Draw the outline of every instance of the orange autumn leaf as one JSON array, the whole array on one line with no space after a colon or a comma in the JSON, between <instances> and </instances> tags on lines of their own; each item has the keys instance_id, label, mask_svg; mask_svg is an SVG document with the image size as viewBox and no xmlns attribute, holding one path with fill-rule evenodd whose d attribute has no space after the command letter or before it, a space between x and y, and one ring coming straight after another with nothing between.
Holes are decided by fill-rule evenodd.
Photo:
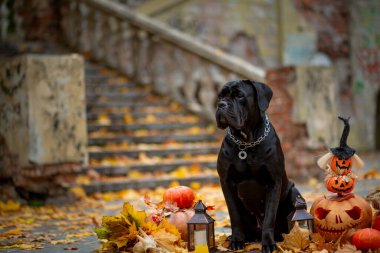
<instances>
[{"instance_id":1,"label":"orange autumn leaf","mask_svg":"<svg viewBox=\"0 0 380 253\"><path fill-rule=\"evenodd\" d=\"M0 238L6 238L14 236L18 236L22 234L22 230L19 228L14 228L16 229L12 229L2 233L0 233Z\"/></svg>"},{"instance_id":2,"label":"orange autumn leaf","mask_svg":"<svg viewBox=\"0 0 380 253\"><path fill-rule=\"evenodd\" d=\"M309 235L309 231L306 229L300 228L297 222L296 222L293 228L290 232L289 234L283 234L284 242L283 241L284 246L288 249L295 250L293 251L298 252L307 248L310 244Z\"/></svg>"}]
</instances>

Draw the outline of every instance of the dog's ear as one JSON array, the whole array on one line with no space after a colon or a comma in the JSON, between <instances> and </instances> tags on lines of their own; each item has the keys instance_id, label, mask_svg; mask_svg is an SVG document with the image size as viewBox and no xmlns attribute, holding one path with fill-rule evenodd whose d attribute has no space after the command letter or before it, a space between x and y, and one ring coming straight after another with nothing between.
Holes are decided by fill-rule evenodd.
<instances>
[{"instance_id":1,"label":"dog's ear","mask_svg":"<svg viewBox=\"0 0 380 253\"><path fill-rule=\"evenodd\" d=\"M273 95L273 93L270 87L263 83L247 80L248 81L251 83L256 90L257 97L257 101L260 111L263 112L268 108L270 101Z\"/></svg>"}]
</instances>

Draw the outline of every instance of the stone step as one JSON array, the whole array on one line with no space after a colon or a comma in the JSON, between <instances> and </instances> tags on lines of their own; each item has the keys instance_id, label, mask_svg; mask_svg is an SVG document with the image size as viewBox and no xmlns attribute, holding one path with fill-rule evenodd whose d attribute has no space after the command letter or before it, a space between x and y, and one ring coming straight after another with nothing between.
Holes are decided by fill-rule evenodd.
<instances>
[{"instance_id":1,"label":"stone step","mask_svg":"<svg viewBox=\"0 0 380 253\"><path fill-rule=\"evenodd\" d=\"M138 124L134 123L130 124L113 124L109 125L93 124L89 124L87 127L87 131L92 132L97 131L102 129L107 131L114 132L134 131L139 130L170 130L183 129L187 129L195 127L206 127L210 124L207 122L195 122L193 123L144 123Z\"/></svg>"},{"instance_id":2,"label":"stone step","mask_svg":"<svg viewBox=\"0 0 380 253\"><path fill-rule=\"evenodd\" d=\"M150 115L160 119L165 118L172 116L189 116L188 112L184 110L185 111L173 112L168 111L156 112L150 112L134 111L129 113L134 119L138 119L145 118ZM110 120L115 121L123 121L125 116L125 113L107 113L107 116ZM97 120L100 117L101 113L96 113L90 112L86 114L88 122L89 121L93 120Z\"/></svg>"},{"instance_id":3,"label":"stone step","mask_svg":"<svg viewBox=\"0 0 380 253\"><path fill-rule=\"evenodd\" d=\"M87 110L91 110L93 108L112 108L125 107L129 107L133 108L137 107L141 108L142 107L150 107L163 106L167 106L171 103L168 101L153 101L149 102L143 101L111 101L109 102L99 102L87 103Z\"/></svg>"},{"instance_id":4,"label":"stone step","mask_svg":"<svg viewBox=\"0 0 380 253\"><path fill-rule=\"evenodd\" d=\"M102 75L94 74L92 75L85 75L85 79L86 87L88 86L95 85L104 85L108 81L110 77L105 75Z\"/></svg>"},{"instance_id":5,"label":"stone step","mask_svg":"<svg viewBox=\"0 0 380 253\"><path fill-rule=\"evenodd\" d=\"M214 142L218 140L218 137L212 134L185 135L173 134L163 134L159 135L137 136L126 136L124 135L108 137L103 137L89 138L88 143L89 146L100 145L104 145L108 143L115 143L115 144L124 142L142 144L142 143L153 144L160 144L169 142L196 142L207 141Z\"/></svg>"},{"instance_id":6,"label":"stone step","mask_svg":"<svg viewBox=\"0 0 380 253\"><path fill-rule=\"evenodd\" d=\"M81 184L80 186L84 189L87 194L92 194L98 192L107 192L118 191L126 189L153 189L159 187L163 187L168 188L173 182L177 182L180 185L190 186L192 183L209 184L219 184L219 180L218 176L214 175L200 175L184 178L158 178L136 179L121 179L110 181L103 181L93 182L89 184ZM71 185L67 187L72 187L77 185Z\"/></svg>"},{"instance_id":7,"label":"stone step","mask_svg":"<svg viewBox=\"0 0 380 253\"><path fill-rule=\"evenodd\" d=\"M160 171L166 173L171 172L177 169L181 166L190 166L194 164L198 164L201 170L206 168L211 169L216 169L216 162L204 162L194 161L182 160L177 160L169 163L151 164L144 164L125 166L91 166L83 167L77 172L81 173L85 173L90 170L93 170L97 172L102 175L110 176L114 176L127 175L131 171L137 171L143 173L148 173Z\"/></svg>"},{"instance_id":8,"label":"stone step","mask_svg":"<svg viewBox=\"0 0 380 253\"><path fill-rule=\"evenodd\" d=\"M212 147L186 148L164 149L138 149L116 150L108 150L96 151L89 152L89 159L100 159L108 157L120 156L124 155L129 157L136 158L142 153L145 153L148 157L154 156L158 156L162 157L167 156L177 156L175 157L183 156L188 154L192 155L196 155L217 154L219 151L219 147L214 146Z\"/></svg>"},{"instance_id":9,"label":"stone step","mask_svg":"<svg viewBox=\"0 0 380 253\"><path fill-rule=\"evenodd\" d=\"M104 69L104 66L92 63L90 63L86 62L85 65L85 76L91 76L97 74L103 69Z\"/></svg>"},{"instance_id":10,"label":"stone step","mask_svg":"<svg viewBox=\"0 0 380 253\"><path fill-rule=\"evenodd\" d=\"M139 99L149 97L149 95L147 92L139 91L132 91L127 93L109 92L97 93L87 92L86 95L86 100L91 103L95 101L92 100L108 99L115 100L129 100L134 99L132 100Z\"/></svg>"},{"instance_id":11,"label":"stone step","mask_svg":"<svg viewBox=\"0 0 380 253\"><path fill-rule=\"evenodd\" d=\"M106 90L111 92L111 91L115 92L116 89L123 89L127 90L130 89L134 89L136 88L136 84L128 82L122 83L116 83L98 82L100 83L92 82L86 82L86 84L85 86L87 91L91 90L93 93L94 89L96 92L97 90L102 91Z\"/></svg>"}]
</instances>

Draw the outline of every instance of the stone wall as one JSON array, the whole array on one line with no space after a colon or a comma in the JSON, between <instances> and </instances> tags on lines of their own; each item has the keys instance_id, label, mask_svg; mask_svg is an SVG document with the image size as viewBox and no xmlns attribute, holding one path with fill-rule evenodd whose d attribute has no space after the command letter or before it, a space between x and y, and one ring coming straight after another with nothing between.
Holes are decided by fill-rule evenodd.
<instances>
[{"instance_id":1,"label":"stone wall","mask_svg":"<svg viewBox=\"0 0 380 253\"><path fill-rule=\"evenodd\" d=\"M0 22L1 20L0 29L1 41L9 43L18 43L23 42L26 40L32 41L39 40L55 40L60 36L59 19L60 16L59 11L59 7L60 1L42 0L30 0L26 1L22 0L4 0L0 2L0 11L1 15Z\"/></svg>"},{"instance_id":2,"label":"stone wall","mask_svg":"<svg viewBox=\"0 0 380 253\"><path fill-rule=\"evenodd\" d=\"M262 67L276 67L280 65L280 46L277 39L278 31L277 1L255 0L256 1L216 0L210 0L206 1L198 0L192 0L188 1L181 1L172 8L154 15L153 17L181 31L196 37L209 44L215 46L240 57L255 65ZM144 12L144 5L136 9ZM161 1L156 1L159 6Z\"/></svg>"},{"instance_id":3,"label":"stone wall","mask_svg":"<svg viewBox=\"0 0 380 253\"><path fill-rule=\"evenodd\" d=\"M336 144L337 134L335 113L328 114L329 110L336 111L336 106L333 105L335 91L333 71L329 68L321 67L286 67L267 70L266 80L272 89L274 94L268 112L270 119L276 130L281 142L285 157L286 169L289 177L299 180L306 180L312 177L319 177L322 175L320 170L316 165L317 158L325 153L330 144ZM315 91L319 94L314 95Z\"/></svg>"},{"instance_id":4,"label":"stone wall","mask_svg":"<svg viewBox=\"0 0 380 253\"><path fill-rule=\"evenodd\" d=\"M0 63L0 122L0 135L2 140L3 158L2 175L21 176L15 180L24 181L21 177L36 177L49 176L70 170L86 161L86 154L87 134L85 114L84 75L83 71L84 63L82 57L77 55L53 56L24 55L12 58Z\"/></svg>"},{"instance_id":5,"label":"stone wall","mask_svg":"<svg viewBox=\"0 0 380 253\"><path fill-rule=\"evenodd\" d=\"M380 107L379 103L380 73L380 1L361 0L363 1L351 1L350 9L351 19L351 27L350 39L352 52L350 57L352 66L353 83L350 97L346 99L344 108L347 114L353 114L353 133L351 139L352 146L364 149L380 148Z\"/></svg>"}]
</instances>

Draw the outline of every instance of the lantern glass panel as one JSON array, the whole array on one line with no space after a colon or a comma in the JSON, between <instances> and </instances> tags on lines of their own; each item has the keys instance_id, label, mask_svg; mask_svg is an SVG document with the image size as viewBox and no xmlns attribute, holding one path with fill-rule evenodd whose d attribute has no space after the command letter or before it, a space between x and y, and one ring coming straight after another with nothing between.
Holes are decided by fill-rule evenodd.
<instances>
[{"instance_id":1,"label":"lantern glass panel","mask_svg":"<svg viewBox=\"0 0 380 253\"><path fill-rule=\"evenodd\" d=\"M308 224L307 220L299 220L301 221L297 221L300 228L308 229Z\"/></svg>"},{"instance_id":2,"label":"lantern glass panel","mask_svg":"<svg viewBox=\"0 0 380 253\"><path fill-rule=\"evenodd\" d=\"M194 234L194 245L208 245L207 242L208 242L207 233L208 225L206 224L197 224L195 225Z\"/></svg>"}]
</instances>

